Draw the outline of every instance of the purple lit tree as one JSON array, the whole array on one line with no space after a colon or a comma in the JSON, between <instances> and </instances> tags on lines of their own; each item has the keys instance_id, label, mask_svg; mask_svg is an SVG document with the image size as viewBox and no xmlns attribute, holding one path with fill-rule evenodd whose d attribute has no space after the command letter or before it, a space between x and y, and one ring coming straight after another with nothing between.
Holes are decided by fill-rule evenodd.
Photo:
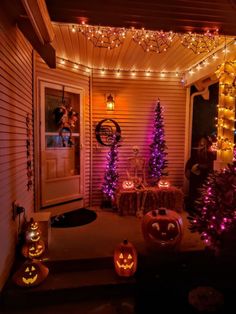
<instances>
[{"instance_id":1,"label":"purple lit tree","mask_svg":"<svg viewBox=\"0 0 236 314\"><path fill-rule=\"evenodd\" d=\"M190 228L191 232L198 232L206 245L215 250L218 251L225 245L225 234L230 230L233 225L232 223L236 221L236 161L232 164L228 164L227 168L217 171L216 171L208 176L206 183L204 183L201 189L201 197L196 202L196 209L188 218L190 222Z\"/></svg>"},{"instance_id":2,"label":"purple lit tree","mask_svg":"<svg viewBox=\"0 0 236 314\"><path fill-rule=\"evenodd\" d=\"M161 177L161 176L169 174L163 169L167 168L167 160L166 158L167 154L165 150L167 149L166 143L164 137L164 127L163 110L159 99L158 99L155 110L154 130L153 133L153 141L151 145L150 146L151 156L150 154L149 165L150 175L155 181L155 183L159 181Z\"/></svg>"},{"instance_id":3,"label":"purple lit tree","mask_svg":"<svg viewBox=\"0 0 236 314\"><path fill-rule=\"evenodd\" d=\"M115 197L115 192L117 187L118 179L117 165L118 157L118 145L116 139L114 139L107 156L107 161L105 173L104 177L104 181L102 185L102 191L105 196L107 202L111 204L111 206L114 201Z\"/></svg>"}]
</instances>

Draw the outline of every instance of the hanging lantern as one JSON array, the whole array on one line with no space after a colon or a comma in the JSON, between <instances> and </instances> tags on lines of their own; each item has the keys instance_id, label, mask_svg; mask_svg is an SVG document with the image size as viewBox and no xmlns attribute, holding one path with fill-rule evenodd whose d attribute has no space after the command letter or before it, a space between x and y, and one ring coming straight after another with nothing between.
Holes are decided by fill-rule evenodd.
<instances>
[{"instance_id":1,"label":"hanging lantern","mask_svg":"<svg viewBox=\"0 0 236 314\"><path fill-rule=\"evenodd\" d=\"M115 102L113 97L110 93L107 97L106 104L107 110L112 111L114 111Z\"/></svg>"},{"instance_id":2,"label":"hanging lantern","mask_svg":"<svg viewBox=\"0 0 236 314\"><path fill-rule=\"evenodd\" d=\"M39 261L37 260L27 260L13 276L13 281L19 286L23 287L27 287L36 286L40 284L45 280L48 275L49 271L50 270Z\"/></svg>"},{"instance_id":3,"label":"hanging lantern","mask_svg":"<svg viewBox=\"0 0 236 314\"><path fill-rule=\"evenodd\" d=\"M164 208L160 208L159 210L155 210L147 212L143 217L142 222L142 228L143 236L147 244L150 248L161 249L172 249L176 247L180 242L182 238L183 224L181 216L177 213L175 211Z\"/></svg>"},{"instance_id":4,"label":"hanging lantern","mask_svg":"<svg viewBox=\"0 0 236 314\"><path fill-rule=\"evenodd\" d=\"M115 249L114 254L114 264L116 273L120 276L127 277L133 276L136 271L137 267L137 253L135 248L132 243L131 243L126 240L125 240L119 244Z\"/></svg>"},{"instance_id":5,"label":"hanging lantern","mask_svg":"<svg viewBox=\"0 0 236 314\"><path fill-rule=\"evenodd\" d=\"M125 190L130 190L134 188L134 182L131 180L124 180L122 184L122 188Z\"/></svg>"},{"instance_id":6,"label":"hanging lantern","mask_svg":"<svg viewBox=\"0 0 236 314\"><path fill-rule=\"evenodd\" d=\"M161 179L160 181L159 179L158 186L160 189L167 189L171 186L170 185L169 181L165 180L166 179Z\"/></svg>"}]
</instances>

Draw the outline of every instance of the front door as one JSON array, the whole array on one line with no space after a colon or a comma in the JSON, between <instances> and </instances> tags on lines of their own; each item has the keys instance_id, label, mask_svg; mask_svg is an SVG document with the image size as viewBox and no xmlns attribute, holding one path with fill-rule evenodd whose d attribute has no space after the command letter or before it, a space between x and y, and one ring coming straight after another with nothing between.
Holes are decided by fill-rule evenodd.
<instances>
[{"instance_id":1,"label":"front door","mask_svg":"<svg viewBox=\"0 0 236 314\"><path fill-rule=\"evenodd\" d=\"M45 82L40 82L40 105L41 109L40 128L40 135L41 145L40 143L41 161L40 173L41 179L41 207L51 206L83 198L83 181L81 169L81 162L83 158L81 150L82 142L81 133L82 125L82 91L62 85Z\"/></svg>"}]
</instances>

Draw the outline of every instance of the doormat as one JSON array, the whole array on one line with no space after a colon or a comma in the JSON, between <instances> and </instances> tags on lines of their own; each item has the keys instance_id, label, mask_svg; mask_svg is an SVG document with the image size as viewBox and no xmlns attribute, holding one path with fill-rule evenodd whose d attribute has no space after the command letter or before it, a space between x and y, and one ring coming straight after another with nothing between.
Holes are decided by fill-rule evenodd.
<instances>
[{"instance_id":1,"label":"doormat","mask_svg":"<svg viewBox=\"0 0 236 314\"><path fill-rule=\"evenodd\" d=\"M92 210L85 208L82 208L75 210L58 215L51 218L51 226L57 228L65 228L81 226L88 224L95 220L97 218L97 214Z\"/></svg>"}]
</instances>

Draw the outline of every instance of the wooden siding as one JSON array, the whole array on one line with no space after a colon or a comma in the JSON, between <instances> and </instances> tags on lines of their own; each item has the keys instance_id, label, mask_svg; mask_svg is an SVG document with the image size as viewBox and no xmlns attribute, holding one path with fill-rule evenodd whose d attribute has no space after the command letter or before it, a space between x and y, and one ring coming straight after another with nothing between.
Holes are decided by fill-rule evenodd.
<instances>
[{"instance_id":1,"label":"wooden siding","mask_svg":"<svg viewBox=\"0 0 236 314\"><path fill-rule=\"evenodd\" d=\"M154 111L156 102L159 96L161 104L164 108L165 138L168 147L167 152L169 179L172 184L183 188L184 174L184 153L186 96L186 90L180 85L178 77L172 76L161 78L156 78L141 76L137 76L131 79L129 74L123 74L118 78L114 78L114 75L102 75L99 71L93 73L92 89L93 117L93 174L92 179L93 205L100 205L102 196L101 187L104 176L104 171L106 163L106 158L109 148L98 143L95 137L95 128L98 122L103 119L108 118L116 120L119 124L121 128L122 141L118 151L118 160L119 185L126 177L127 158L132 156L132 146L137 145L140 149L140 156L145 157L148 163L150 152L150 145L152 141L152 135L154 119ZM115 96L115 110L111 113L107 113L105 105L105 94L112 92Z\"/></svg>"},{"instance_id":2,"label":"wooden siding","mask_svg":"<svg viewBox=\"0 0 236 314\"><path fill-rule=\"evenodd\" d=\"M33 129L32 116L32 48L17 28L11 26L7 26L1 18L0 31L0 40L1 44L0 55L0 174L1 178L0 187L0 199L1 203L0 216L0 245L1 249L0 268L0 290L1 290L7 278L14 259L17 240L17 234L19 229L18 216L15 222L12 218L12 201L17 200L25 209L28 217L34 208L34 189L27 191L27 159L26 142L27 138L26 119L28 113L30 120L30 128ZM33 160L33 142L31 139L31 154Z\"/></svg>"},{"instance_id":3,"label":"wooden siding","mask_svg":"<svg viewBox=\"0 0 236 314\"><path fill-rule=\"evenodd\" d=\"M58 63L57 65L57 69L49 69L47 66L39 56L36 57L36 82L40 80L62 84L66 86L72 86L84 89L84 96L83 105L85 105L81 109L83 113L83 118L84 122L83 129L84 142L82 146L83 151L84 155L84 164L81 171L84 171L84 206L88 206L90 202L90 177L91 173L90 172L91 152L90 148L91 144L91 132L90 134L91 126L90 117L89 94L89 77L86 72L83 68L78 69L74 69L72 64L68 64L62 65ZM38 85L36 87L38 90ZM39 92L37 89L37 93Z\"/></svg>"}]
</instances>

